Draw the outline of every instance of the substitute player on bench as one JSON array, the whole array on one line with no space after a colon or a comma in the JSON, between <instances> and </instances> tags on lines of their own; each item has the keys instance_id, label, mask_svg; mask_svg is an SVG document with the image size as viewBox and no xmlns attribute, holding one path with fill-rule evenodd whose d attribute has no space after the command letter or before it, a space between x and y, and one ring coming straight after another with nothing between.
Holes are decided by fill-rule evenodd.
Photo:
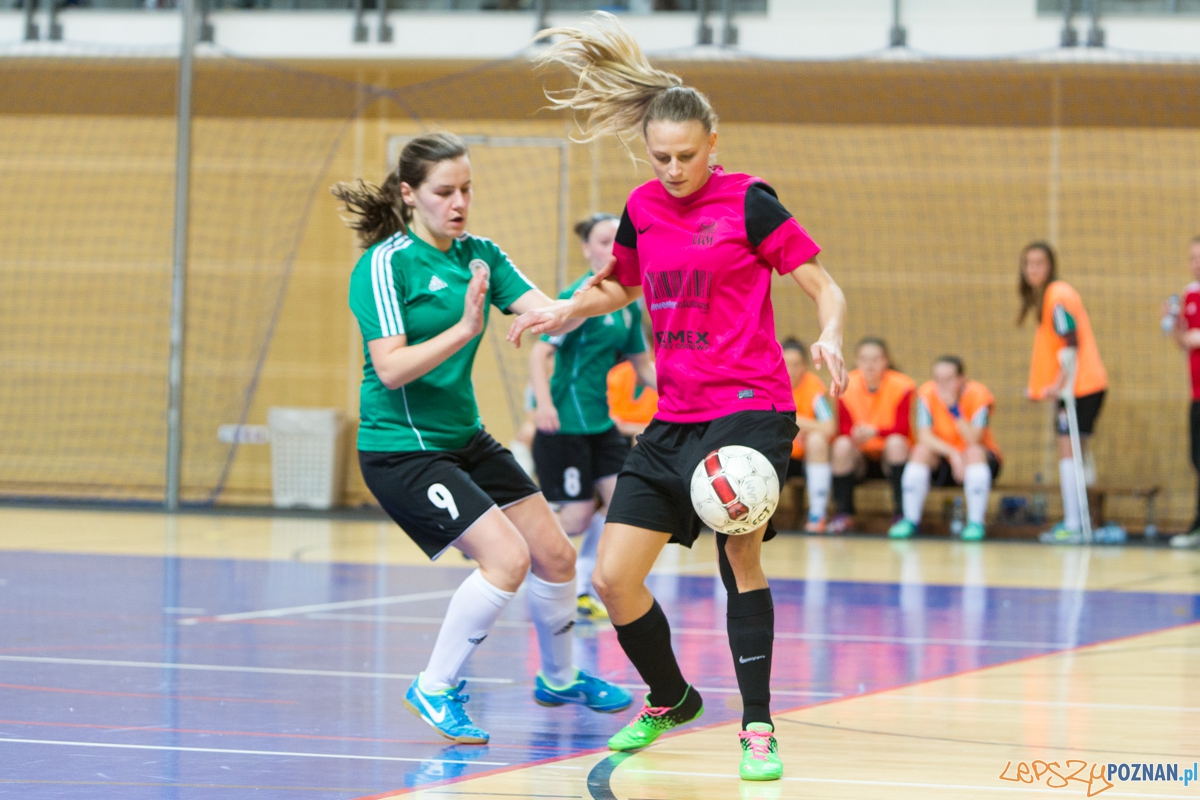
<instances>
[{"instance_id":1,"label":"substitute player on bench","mask_svg":"<svg viewBox=\"0 0 1200 800\"><path fill-rule=\"evenodd\" d=\"M889 529L890 538L909 538L916 532L930 486L963 486L966 499L967 523L962 532L963 541L979 541L985 536L984 522L991 485L1000 472L1002 457L989 427L995 398L987 387L966 377L962 359L946 354L933 363L932 379L921 386L917 393L917 439L902 477L904 517Z\"/></svg>"},{"instance_id":2,"label":"substitute player on bench","mask_svg":"<svg viewBox=\"0 0 1200 800\"><path fill-rule=\"evenodd\" d=\"M782 347L796 409L796 423L800 430L793 442L788 477L804 476L808 503L808 517L804 530L809 533L825 533L826 513L831 488L832 474L829 461L831 440L838 434L837 421L828 398L825 385L811 368L810 356L804 344L793 337L783 341Z\"/></svg>"},{"instance_id":3,"label":"substitute player on bench","mask_svg":"<svg viewBox=\"0 0 1200 800\"><path fill-rule=\"evenodd\" d=\"M1189 246L1189 266L1194 280L1185 288L1178 312L1165 308L1163 313L1176 313L1175 326L1173 330L1174 341L1187 353L1190 371L1191 389L1191 401L1189 417L1190 437L1190 456L1193 467L1200 473L1200 236L1193 238ZM1198 487L1196 515L1187 531L1172 537L1170 543L1173 547L1188 548L1200 547L1200 487Z\"/></svg>"}]
</instances>

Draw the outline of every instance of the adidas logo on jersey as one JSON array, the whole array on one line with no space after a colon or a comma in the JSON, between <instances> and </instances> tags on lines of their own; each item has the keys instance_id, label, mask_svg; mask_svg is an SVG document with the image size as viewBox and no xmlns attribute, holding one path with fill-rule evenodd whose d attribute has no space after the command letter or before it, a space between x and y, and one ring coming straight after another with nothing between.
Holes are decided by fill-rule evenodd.
<instances>
[{"instance_id":1,"label":"adidas logo on jersey","mask_svg":"<svg viewBox=\"0 0 1200 800\"><path fill-rule=\"evenodd\" d=\"M449 287L448 284L438 276L432 276L428 286L429 291L436 292Z\"/></svg>"}]
</instances>

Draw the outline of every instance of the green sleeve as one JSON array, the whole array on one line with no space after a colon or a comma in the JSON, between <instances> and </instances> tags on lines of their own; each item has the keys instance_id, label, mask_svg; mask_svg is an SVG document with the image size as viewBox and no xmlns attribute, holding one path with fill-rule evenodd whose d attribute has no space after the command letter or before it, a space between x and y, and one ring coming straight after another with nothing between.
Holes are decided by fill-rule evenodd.
<instances>
[{"instance_id":1,"label":"green sleeve","mask_svg":"<svg viewBox=\"0 0 1200 800\"><path fill-rule=\"evenodd\" d=\"M640 305L636 302L625 308L630 315L629 332L625 343L621 349L625 355L636 355L646 351L646 345L642 329L642 314Z\"/></svg>"},{"instance_id":2,"label":"green sleeve","mask_svg":"<svg viewBox=\"0 0 1200 800\"><path fill-rule=\"evenodd\" d=\"M358 322L363 340L367 341L406 333L397 292L392 278L393 272L388 265L374 263L374 252L367 252L350 277L349 305Z\"/></svg>"},{"instance_id":3,"label":"green sleeve","mask_svg":"<svg viewBox=\"0 0 1200 800\"><path fill-rule=\"evenodd\" d=\"M1061 337L1065 337L1069 334L1076 331L1076 324L1072 315L1068 312L1063 304L1059 303L1054 306L1053 311L1053 322L1056 333Z\"/></svg>"},{"instance_id":4,"label":"green sleeve","mask_svg":"<svg viewBox=\"0 0 1200 800\"><path fill-rule=\"evenodd\" d=\"M537 288L513 263L509 257L493 242L483 239L483 244L486 249L486 258L490 268L490 288L492 304L505 313L510 313L509 309L514 302L528 291Z\"/></svg>"}]
</instances>

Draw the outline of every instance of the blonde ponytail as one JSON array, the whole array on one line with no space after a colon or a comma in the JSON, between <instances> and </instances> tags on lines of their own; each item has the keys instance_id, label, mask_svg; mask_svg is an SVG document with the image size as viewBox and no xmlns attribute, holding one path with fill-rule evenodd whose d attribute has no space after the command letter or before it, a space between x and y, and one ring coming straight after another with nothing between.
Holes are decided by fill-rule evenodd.
<instances>
[{"instance_id":1,"label":"blonde ponytail","mask_svg":"<svg viewBox=\"0 0 1200 800\"><path fill-rule=\"evenodd\" d=\"M564 67L577 78L577 86L563 90L545 92L552 108L574 112L581 132L576 141L587 142L606 135L614 135L625 141L635 130L644 136L647 123L657 120L682 121L697 120L710 132L715 129L717 118L705 96L693 88L684 86L680 76L652 67L634 38L609 12L596 12L585 28L560 27L543 31L539 37L563 37L535 60L535 66L542 69L558 66Z\"/></svg>"}]
</instances>

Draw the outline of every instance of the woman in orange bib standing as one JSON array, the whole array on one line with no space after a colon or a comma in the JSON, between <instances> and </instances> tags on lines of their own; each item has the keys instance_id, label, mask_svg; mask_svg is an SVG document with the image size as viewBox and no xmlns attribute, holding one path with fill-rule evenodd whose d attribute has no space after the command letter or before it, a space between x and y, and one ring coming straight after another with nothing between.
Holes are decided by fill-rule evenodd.
<instances>
[{"instance_id":1,"label":"woman in orange bib standing","mask_svg":"<svg viewBox=\"0 0 1200 800\"><path fill-rule=\"evenodd\" d=\"M1036 331L1027 393L1031 400L1056 400L1058 407L1056 424L1060 481L1065 519L1045 537L1057 542L1067 543L1082 540L1082 522L1077 481L1094 482L1094 467L1087 470L1089 476L1077 475L1063 397L1074 397L1083 457L1090 458L1087 445L1102 407L1108 385L1108 377L1097 347L1087 312L1077 291L1066 282L1058 279L1055 254L1049 243L1035 242L1026 246L1021 254L1019 289L1021 304L1018 325L1032 312L1036 312L1039 323Z\"/></svg>"},{"instance_id":2,"label":"woman in orange bib standing","mask_svg":"<svg viewBox=\"0 0 1200 800\"><path fill-rule=\"evenodd\" d=\"M849 373L847 389L839 402L839 435L833 442L831 459L833 476L832 485L836 513L826 526L829 533L843 533L851 528L854 511L854 489L857 482L870 477L881 477L888 480L892 488L895 516L902 516L903 498L901 480L913 441L911 414L916 383L909 377L893 369L886 343L878 337L866 337L859 342L856 351L856 368Z\"/></svg>"}]
</instances>

